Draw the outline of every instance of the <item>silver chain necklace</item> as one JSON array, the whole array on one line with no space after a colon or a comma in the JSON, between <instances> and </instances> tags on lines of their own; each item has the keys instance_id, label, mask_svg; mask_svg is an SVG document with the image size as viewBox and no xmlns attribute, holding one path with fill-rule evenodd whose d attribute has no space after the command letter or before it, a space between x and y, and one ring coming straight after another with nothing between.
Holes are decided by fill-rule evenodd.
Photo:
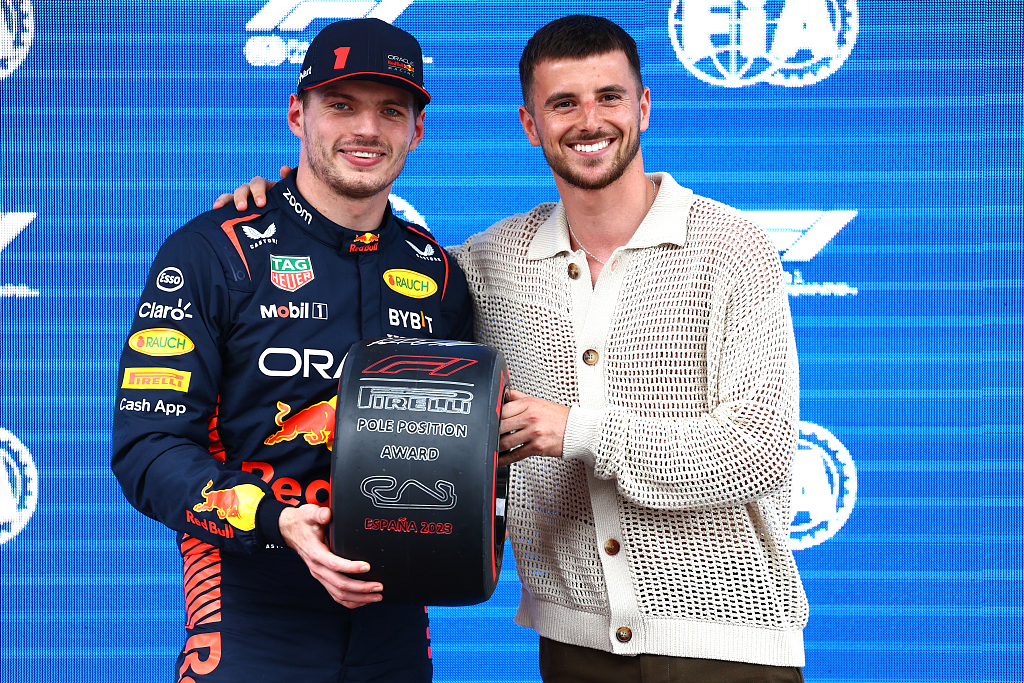
<instances>
[{"instance_id":1,"label":"silver chain necklace","mask_svg":"<svg viewBox=\"0 0 1024 683\"><path fill-rule=\"evenodd\" d=\"M603 265L606 265L606 262L598 258L587 249L580 241L573 231L570 224L567 219L567 225L570 233L575 240L586 254L591 258Z\"/></svg>"},{"instance_id":2,"label":"silver chain necklace","mask_svg":"<svg viewBox=\"0 0 1024 683\"><path fill-rule=\"evenodd\" d=\"M569 231L573 238L584 252L591 258L602 265L606 265L606 262L598 258L586 248L575 234L567 217L566 221ZM657 194L657 184L655 184L653 180L649 179L655 189L655 195L652 199L651 205L652 207Z\"/></svg>"}]
</instances>

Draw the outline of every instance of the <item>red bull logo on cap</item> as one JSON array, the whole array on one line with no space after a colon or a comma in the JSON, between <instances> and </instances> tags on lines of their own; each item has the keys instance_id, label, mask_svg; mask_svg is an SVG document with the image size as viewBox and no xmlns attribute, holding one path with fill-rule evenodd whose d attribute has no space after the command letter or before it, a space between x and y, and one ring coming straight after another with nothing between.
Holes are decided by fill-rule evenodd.
<instances>
[{"instance_id":1,"label":"red bull logo on cap","mask_svg":"<svg viewBox=\"0 0 1024 683\"><path fill-rule=\"evenodd\" d=\"M333 436L337 398L335 395L328 401L321 401L303 409L290 417L285 417L291 412L291 408L288 404L277 401L278 412L274 419L280 429L265 440L264 445L272 445L285 441L290 441L301 435L309 445L316 445L325 444L329 450L333 450Z\"/></svg>"}]
</instances>

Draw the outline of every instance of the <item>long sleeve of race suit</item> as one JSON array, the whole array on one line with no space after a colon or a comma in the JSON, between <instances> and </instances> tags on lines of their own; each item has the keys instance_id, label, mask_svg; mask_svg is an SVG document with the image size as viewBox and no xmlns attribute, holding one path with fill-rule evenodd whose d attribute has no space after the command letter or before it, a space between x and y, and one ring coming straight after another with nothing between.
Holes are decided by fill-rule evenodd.
<instances>
[{"instance_id":1,"label":"long sleeve of race suit","mask_svg":"<svg viewBox=\"0 0 1024 683\"><path fill-rule=\"evenodd\" d=\"M215 421L221 370L221 335L231 322L231 289L245 289L243 278L229 279L230 268L217 252L223 248L187 226L168 237L152 265L121 356L112 437L112 469L130 503L143 514L216 547L233 551L252 551L268 543L282 543L276 520L285 505L276 500L267 484L251 472L228 470L210 447L216 442Z\"/></svg>"}]
</instances>

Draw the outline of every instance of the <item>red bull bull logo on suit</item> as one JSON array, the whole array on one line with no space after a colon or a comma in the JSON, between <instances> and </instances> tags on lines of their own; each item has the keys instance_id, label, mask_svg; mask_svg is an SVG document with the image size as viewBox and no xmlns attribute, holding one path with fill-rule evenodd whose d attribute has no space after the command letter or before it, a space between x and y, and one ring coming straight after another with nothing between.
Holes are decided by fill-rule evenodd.
<instances>
[{"instance_id":1,"label":"red bull bull logo on suit","mask_svg":"<svg viewBox=\"0 0 1024 683\"><path fill-rule=\"evenodd\" d=\"M204 501L194 505L191 511L187 511L187 517L193 517L190 512L215 512L218 518L226 521L232 526L243 531L250 531L255 528L255 519L256 509L264 494L260 488L252 484L243 484L227 489L211 490L214 480L210 480L200 493ZM215 531L197 519L188 519L210 531ZM218 529L215 533L226 535Z\"/></svg>"},{"instance_id":2,"label":"red bull bull logo on suit","mask_svg":"<svg viewBox=\"0 0 1024 683\"><path fill-rule=\"evenodd\" d=\"M305 408L294 415L286 418L292 409L289 405L280 401L277 402L278 412L275 418L276 424L281 428L264 441L264 445L272 445L285 441L290 441L301 435L310 445L325 444L329 450L333 450L333 437L337 396L327 401L322 401Z\"/></svg>"}]
</instances>

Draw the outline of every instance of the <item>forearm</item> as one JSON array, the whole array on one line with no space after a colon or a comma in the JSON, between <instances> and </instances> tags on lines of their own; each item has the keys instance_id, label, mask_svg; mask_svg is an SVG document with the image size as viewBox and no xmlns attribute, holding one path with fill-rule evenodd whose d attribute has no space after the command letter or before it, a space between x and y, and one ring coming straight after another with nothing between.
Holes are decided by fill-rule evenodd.
<instances>
[{"instance_id":1,"label":"forearm","mask_svg":"<svg viewBox=\"0 0 1024 683\"><path fill-rule=\"evenodd\" d=\"M564 457L585 461L599 478L615 479L622 495L641 505L660 508L697 509L748 503L778 490L788 483L798 434L799 381L795 345L785 299L770 301L742 326L744 333L727 336L720 352L709 359L703 394L689 394L674 383L636 387L645 394L633 396L628 404L572 408L567 424ZM612 394L624 395L620 388Z\"/></svg>"},{"instance_id":2,"label":"forearm","mask_svg":"<svg viewBox=\"0 0 1024 683\"><path fill-rule=\"evenodd\" d=\"M122 443L115 437L111 466L128 501L141 512L175 530L187 533L211 545L233 551L250 552L261 548L268 543L282 544L277 518L284 504L276 500L263 481L250 472L228 470L200 446L169 435L150 434L134 443Z\"/></svg>"}]
</instances>

